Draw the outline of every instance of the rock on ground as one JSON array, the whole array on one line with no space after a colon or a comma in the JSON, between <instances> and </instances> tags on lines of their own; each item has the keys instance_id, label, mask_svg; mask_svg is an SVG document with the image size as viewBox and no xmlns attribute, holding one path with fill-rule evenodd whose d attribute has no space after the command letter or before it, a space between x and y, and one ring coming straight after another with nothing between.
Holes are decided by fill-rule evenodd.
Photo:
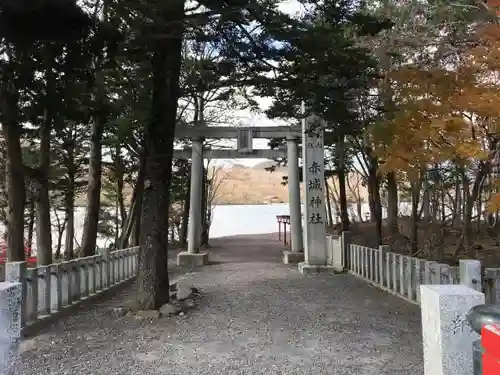
<instances>
[{"instance_id":1,"label":"rock on ground","mask_svg":"<svg viewBox=\"0 0 500 375\"><path fill-rule=\"evenodd\" d=\"M177 315L181 310L179 307L169 303L165 304L159 309L160 314L163 316L170 316Z\"/></svg>"}]
</instances>

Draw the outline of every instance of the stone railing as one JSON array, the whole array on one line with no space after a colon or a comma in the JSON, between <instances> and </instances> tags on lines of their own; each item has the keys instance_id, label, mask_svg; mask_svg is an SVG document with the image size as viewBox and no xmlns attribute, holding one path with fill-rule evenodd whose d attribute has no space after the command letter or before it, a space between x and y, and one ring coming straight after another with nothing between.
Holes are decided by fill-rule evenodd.
<instances>
[{"instance_id":1,"label":"stone railing","mask_svg":"<svg viewBox=\"0 0 500 375\"><path fill-rule=\"evenodd\" d=\"M422 317L422 332L424 359L424 375L480 375L475 372L472 346L480 337L469 325L467 317L473 307L486 303L500 303L500 269L492 268L483 269L480 260L459 260L459 266L451 266L427 260L390 252L388 246L381 246L377 249L351 244L348 231L339 236L327 236L327 249L329 262L336 268L342 268L349 273L366 281L388 292L420 306ZM488 372L484 366L482 375L489 375L498 372Z\"/></svg>"},{"instance_id":2,"label":"stone railing","mask_svg":"<svg viewBox=\"0 0 500 375\"><path fill-rule=\"evenodd\" d=\"M488 268L482 269L481 262L477 260L459 260L459 266L454 266L391 252L389 246L384 245L376 249L349 243L349 234L344 232L341 236L331 235L327 237L328 257L335 268L343 268L351 274L364 279L380 288L414 303L419 304L420 296L419 289L420 285L439 285L462 284L484 293L487 303L493 303L500 302L500 268Z\"/></svg>"},{"instance_id":3,"label":"stone railing","mask_svg":"<svg viewBox=\"0 0 500 375\"><path fill-rule=\"evenodd\" d=\"M138 263L138 247L134 247L110 252L106 249L99 249L99 255L75 259L70 261L32 268L26 268L26 262L8 262L6 266L6 283L3 282L5 290L16 290L16 286L20 287L22 296L18 311L11 311L14 315L13 321L16 328L12 329L14 337L22 335L23 331L36 323L46 320L82 302L98 296L102 293L135 277ZM0 298L0 305L9 305L7 291Z\"/></svg>"}]
</instances>

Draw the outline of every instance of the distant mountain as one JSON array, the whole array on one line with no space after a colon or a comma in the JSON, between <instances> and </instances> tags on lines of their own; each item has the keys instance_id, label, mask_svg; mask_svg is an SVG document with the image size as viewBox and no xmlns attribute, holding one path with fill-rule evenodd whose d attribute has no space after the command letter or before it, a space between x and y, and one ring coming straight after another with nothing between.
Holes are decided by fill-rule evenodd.
<instances>
[{"instance_id":1,"label":"distant mountain","mask_svg":"<svg viewBox=\"0 0 500 375\"><path fill-rule=\"evenodd\" d=\"M218 171L215 179L217 187L214 202L216 204L262 204L284 202L288 202L288 191L286 186L282 185L284 173L278 171L272 173L264 170L264 167L258 168L249 168L241 165L241 167L225 168Z\"/></svg>"}]
</instances>

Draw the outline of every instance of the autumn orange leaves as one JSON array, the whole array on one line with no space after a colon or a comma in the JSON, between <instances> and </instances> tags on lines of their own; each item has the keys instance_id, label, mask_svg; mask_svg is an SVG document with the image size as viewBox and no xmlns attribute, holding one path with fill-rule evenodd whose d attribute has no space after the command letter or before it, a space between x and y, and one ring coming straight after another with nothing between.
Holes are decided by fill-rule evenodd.
<instances>
[{"instance_id":1,"label":"autumn orange leaves","mask_svg":"<svg viewBox=\"0 0 500 375\"><path fill-rule=\"evenodd\" d=\"M387 73L394 104L392 114L382 122L374 125L371 130L379 155L384 161L383 169L387 171L401 171L412 175L430 166L448 161L463 166L492 157L492 143L497 144L500 136L500 29L498 25L491 24L477 31L469 48L449 54L446 58L427 65L405 65Z\"/></svg>"}]
</instances>

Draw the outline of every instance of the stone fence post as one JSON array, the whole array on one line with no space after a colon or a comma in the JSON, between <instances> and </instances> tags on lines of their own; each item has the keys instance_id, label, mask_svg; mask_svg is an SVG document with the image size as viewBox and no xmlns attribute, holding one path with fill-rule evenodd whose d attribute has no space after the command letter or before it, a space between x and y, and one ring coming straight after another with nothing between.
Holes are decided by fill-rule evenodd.
<instances>
[{"instance_id":1,"label":"stone fence post","mask_svg":"<svg viewBox=\"0 0 500 375\"><path fill-rule=\"evenodd\" d=\"M379 256L378 263L379 270L375 272L378 272L378 284L382 286L384 286L386 278L386 272L387 264L386 260L387 254L390 250L390 247L387 245L379 245L379 249L378 256Z\"/></svg>"},{"instance_id":2,"label":"stone fence post","mask_svg":"<svg viewBox=\"0 0 500 375\"><path fill-rule=\"evenodd\" d=\"M479 292L482 292L482 285L483 287L482 278L482 265L480 260L459 259L459 276L460 284L466 286Z\"/></svg>"},{"instance_id":3,"label":"stone fence post","mask_svg":"<svg viewBox=\"0 0 500 375\"><path fill-rule=\"evenodd\" d=\"M9 371L11 366L17 358L15 358L17 344L22 334L22 324L21 320L22 314L22 292L23 288L21 283L0 282L0 370L3 373L12 373Z\"/></svg>"},{"instance_id":4,"label":"stone fence post","mask_svg":"<svg viewBox=\"0 0 500 375\"><path fill-rule=\"evenodd\" d=\"M471 308L478 305L484 304L485 297L482 293L463 285L420 285L420 291L424 363L424 375L473 375L473 352L472 345L480 336L468 325L467 316Z\"/></svg>"},{"instance_id":5,"label":"stone fence post","mask_svg":"<svg viewBox=\"0 0 500 375\"><path fill-rule=\"evenodd\" d=\"M7 342L11 343L21 338L22 328L23 328L21 319L22 315L22 283L0 282L0 342L3 344ZM23 262L15 262L18 263L25 263Z\"/></svg>"},{"instance_id":6,"label":"stone fence post","mask_svg":"<svg viewBox=\"0 0 500 375\"><path fill-rule=\"evenodd\" d=\"M27 264L24 260L24 262L7 262L5 272L5 281L9 283L21 283L21 299L20 316L19 320L21 327L24 327L26 322L27 304L26 305L27 297L27 289L26 276Z\"/></svg>"},{"instance_id":7,"label":"stone fence post","mask_svg":"<svg viewBox=\"0 0 500 375\"><path fill-rule=\"evenodd\" d=\"M350 270L351 270L351 262L350 255L349 246L351 243L351 232L347 231L343 231L341 235L341 242L343 257L343 265L345 269Z\"/></svg>"},{"instance_id":8,"label":"stone fence post","mask_svg":"<svg viewBox=\"0 0 500 375\"><path fill-rule=\"evenodd\" d=\"M102 258L102 264L101 268L102 276L102 284L103 284L102 288L103 290L109 288L111 285L111 272L110 262L109 249L105 248L98 248L98 253Z\"/></svg>"}]
</instances>

